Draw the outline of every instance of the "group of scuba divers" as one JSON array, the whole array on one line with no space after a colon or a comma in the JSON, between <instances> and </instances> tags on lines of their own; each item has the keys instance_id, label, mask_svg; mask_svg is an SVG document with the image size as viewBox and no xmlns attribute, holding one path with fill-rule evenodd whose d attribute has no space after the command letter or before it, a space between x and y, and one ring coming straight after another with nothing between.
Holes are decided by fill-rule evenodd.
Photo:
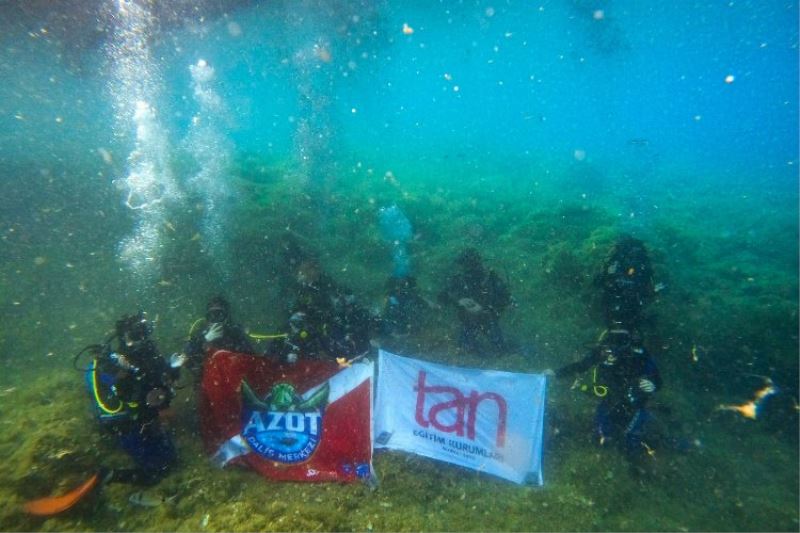
<instances>
[{"instance_id":1,"label":"group of scuba divers","mask_svg":"<svg viewBox=\"0 0 800 533\"><path fill-rule=\"evenodd\" d=\"M353 360L371 352L371 336L407 336L426 319L426 313L439 312L444 306L456 309L460 326L458 337L460 349L467 353L500 354L509 349L500 326L501 315L513 302L507 283L492 269L486 267L479 252L471 247L459 254L436 302L420 296L413 275L391 276L387 282L385 302L380 312L371 313L361 306L353 293L324 273L319 263L290 240L282 247L292 294L286 320L286 333L272 340L261 354L283 364L291 364L302 358ZM223 297L213 297L207 304L204 323L193 331L182 352L165 359L152 339L153 325L142 312L118 320L113 336L94 348L94 358L86 370L87 384L101 427L112 434L136 466L125 469L101 469L101 482L124 482L146 485L157 483L176 462L176 451L168 432L159 424L159 413L170 405L181 366L189 370L196 384L200 382L205 355L221 349L244 353L257 354L250 335L232 319L230 305ZM648 400L662 385L655 362L644 347L641 331L644 310L655 294L651 263L643 241L624 235L614 244L597 278L607 330L583 359L548 373L560 379L591 370L592 391L601 399L596 412L594 430L600 445L617 444L632 459L650 450L644 436Z\"/></svg>"}]
</instances>

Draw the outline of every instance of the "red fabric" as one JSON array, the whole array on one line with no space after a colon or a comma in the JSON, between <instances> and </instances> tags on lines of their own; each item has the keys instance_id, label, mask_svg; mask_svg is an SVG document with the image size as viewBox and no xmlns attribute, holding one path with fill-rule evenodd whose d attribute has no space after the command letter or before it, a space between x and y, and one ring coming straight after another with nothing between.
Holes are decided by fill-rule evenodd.
<instances>
[{"instance_id":1,"label":"red fabric","mask_svg":"<svg viewBox=\"0 0 800 533\"><path fill-rule=\"evenodd\" d=\"M243 431L241 385L244 378L259 398L264 398L274 384L284 381L292 384L299 395L324 382L341 370L336 362L302 360L292 365L279 363L267 358L218 350L205 361L200 402L201 433L208 454L214 454L221 445ZM371 398L370 381L366 380L324 409L321 441L312 456L302 464L279 463L252 452L233 460L238 464L246 464L263 475L275 480L298 481L353 481L357 479L356 466L371 464Z\"/></svg>"}]
</instances>

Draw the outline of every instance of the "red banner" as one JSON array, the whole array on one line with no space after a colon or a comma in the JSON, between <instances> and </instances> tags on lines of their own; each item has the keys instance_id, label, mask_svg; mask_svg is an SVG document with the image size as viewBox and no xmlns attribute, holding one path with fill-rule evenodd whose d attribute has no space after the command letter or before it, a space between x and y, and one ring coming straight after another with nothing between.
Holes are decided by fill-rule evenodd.
<instances>
[{"instance_id":1,"label":"red banner","mask_svg":"<svg viewBox=\"0 0 800 533\"><path fill-rule=\"evenodd\" d=\"M277 480L323 482L328 481L349 482L371 476L371 382L373 367L371 361L342 368L335 362L302 360L292 364L282 364L266 358L218 350L205 361L200 398L200 410L202 437L207 450L221 467L231 462L247 465L267 477Z\"/></svg>"}]
</instances>

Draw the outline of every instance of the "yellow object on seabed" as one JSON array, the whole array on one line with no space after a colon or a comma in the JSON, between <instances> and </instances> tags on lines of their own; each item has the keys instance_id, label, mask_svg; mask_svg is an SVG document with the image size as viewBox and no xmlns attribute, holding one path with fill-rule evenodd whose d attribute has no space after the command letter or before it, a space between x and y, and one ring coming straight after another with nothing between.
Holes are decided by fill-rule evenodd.
<instances>
[{"instance_id":1,"label":"yellow object on seabed","mask_svg":"<svg viewBox=\"0 0 800 533\"><path fill-rule=\"evenodd\" d=\"M767 398L779 392L777 388L769 377L764 377L765 383L762 388L755 391L753 399L742 404L722 404L717 407L716 410L734 411L746 418L756 420L762 402Z\"/></svg>"}]
</instances>

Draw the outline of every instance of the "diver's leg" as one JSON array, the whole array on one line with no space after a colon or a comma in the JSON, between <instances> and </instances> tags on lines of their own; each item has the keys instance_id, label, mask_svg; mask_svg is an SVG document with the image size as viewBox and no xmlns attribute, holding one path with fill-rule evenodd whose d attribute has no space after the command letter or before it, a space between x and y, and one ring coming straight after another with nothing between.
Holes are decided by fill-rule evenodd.
<instances>
[{"instance_id":1,"label":"diver's leg","mask_svg":"<svg viewBox=\"0 0 800 533\"><path fill-rule=\"evenodd\" d=\"M492 319L484 327L486 335L495 351L501 352L505 349L506 345L503 334L497 319Z\"/></svg>"},{"instance_id":2,"label":"diver's leg","mask_svg":"<svg viewBox=\"0 0 800 533\"><path fill-rule=\"evenodd\" d=\"M625 453L630 458L635 458L639 457L645 452L650 450L644 439L644 428L649 416L645 409L637 409L632 416L625 427L624 438Z\"/></svg>"},{"instance_id":3,"label":"diver's leg","mask_svg":"<svg viewBox=\"0 0 800 533\"><path fill-rule=\"evenodd\" d=\"M157 483L177 461L177 453L170 437L161 427L156 419L145 424L135 426L125 433L121 433L119 439L122 447L131 457L136 465L136 469L115 470L112 479L114 481L148 485Z\"/></svg>"},{"instance_id":4,"label":"diver's leg","mask_svg":"<svg viewBox=\"0 0 800 533\"><path fill-rule=\"evenodd\" d=\"M595 429L595 436L600 445L606 445L612 437L613 426L611 416L611 409L607 402L603 401L596 408L594 423Z\"/></svg>"},{"instance_id":5,"label":"diver's leg","mask_svg":"<svg viewBox=\"0 0 800 533\"><path fill-rule=\"evenodd\" d=\"M477 327L473 323L465 321L461 323L461 329L459 339L460 348L467 353L473 353L477 351Z\"/></svg>"}]
</instances>

